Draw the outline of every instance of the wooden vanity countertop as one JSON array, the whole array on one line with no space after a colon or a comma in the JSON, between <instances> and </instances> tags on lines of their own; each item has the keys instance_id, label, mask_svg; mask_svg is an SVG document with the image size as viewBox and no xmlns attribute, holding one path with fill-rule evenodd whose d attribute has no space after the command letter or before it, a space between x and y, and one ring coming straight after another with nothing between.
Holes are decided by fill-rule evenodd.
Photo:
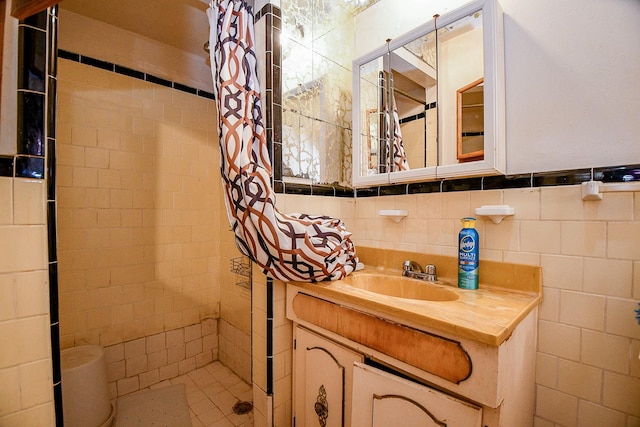
<instances>
[{"instance_id":1,"label":"wooden vanity countertop","mask_svg":"<svg viewBox=\"0 0 640 427\"><path fill-rule=\"evenodd\" d=\"M450 272L457 267L455 258L440 256L424 256L425 259L414 259L421 256L404 252L374 249L375 257L370 256L372 252L358 248L358 254L365 265L365 269L352 273L353 275L374 273L401 277L400 269L391 269L386 265L391 260L393 266L402 266L402 259L416 260L420 263L434 263L445 275L438 277L438 284L458 294L458 299L453 301L428 301L393 297L367 291L349 285L341 280L313 283L291 282L307 293L319 297L327 297L365 311L370 311L394 320L422 326L494 346L498 346L508 339L518 324L542 301L541 292L541 268L536 266L526 266L494 262L485 264L485 271L481 270L479 288L475 290L459 289ZM483 283L483 276L494 280L489 284ZM366 260L381 260L372 266ZM489 271L496 268L501 271Z\"/></svg>"}]
</instances>

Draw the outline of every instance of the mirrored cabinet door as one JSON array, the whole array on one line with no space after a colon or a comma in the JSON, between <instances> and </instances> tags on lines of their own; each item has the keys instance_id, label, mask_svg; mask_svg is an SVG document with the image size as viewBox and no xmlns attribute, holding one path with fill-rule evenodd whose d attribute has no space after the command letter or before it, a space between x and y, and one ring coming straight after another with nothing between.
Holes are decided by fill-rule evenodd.
<instances>
[{"instance_id":1,"label":"mirrored cabinet door","mask_svg":"<svg viewBox=\"0 0 640 427\"><path fill-rule=\"evenodd\" d=\"M505 168L504 129L504 81L502 11L496 0L480 0L468 4L422 25L354 61L354 152L354 187L362 186L503 173Z\"/></svg>"}]
</instances>

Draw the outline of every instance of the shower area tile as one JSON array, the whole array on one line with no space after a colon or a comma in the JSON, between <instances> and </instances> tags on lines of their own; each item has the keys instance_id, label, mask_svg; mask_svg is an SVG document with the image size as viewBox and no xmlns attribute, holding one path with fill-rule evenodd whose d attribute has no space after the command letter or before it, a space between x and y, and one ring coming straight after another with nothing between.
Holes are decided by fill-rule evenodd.
<instances>
[{"instance_id":1,"label":"shower area tile","mask_svg":"<svg viewBox=\"0 0 640 427\"><path fill-rule=\"evenodd\" d=\"M253 411L248 404L252 401L252 387L220 362L216 361L189 373L151 387L154 388L181 383L185 385L193 427L248 427L253 426Z\"/></svg>"}]
</instances>

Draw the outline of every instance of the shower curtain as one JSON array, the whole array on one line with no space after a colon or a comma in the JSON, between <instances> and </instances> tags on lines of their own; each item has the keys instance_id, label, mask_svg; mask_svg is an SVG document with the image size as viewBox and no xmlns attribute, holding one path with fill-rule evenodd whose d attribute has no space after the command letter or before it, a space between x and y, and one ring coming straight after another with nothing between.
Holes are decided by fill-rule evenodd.
<instances>
[{"instance_id":1,"label":"shower curtain","mask_svg":"<svg viewBox=\"0 0 640 427\"><path fill-rule=\"evenodd\" d=\"M391 96L393 107L392 111L393 123L393 167L392 171L401 171L410 169L406 155L400 126L398 112L395 100L395 96ZM392 127L388 124L388 130ZM390 139L388 134L387 142Z\"/></svg>"},{"instance_id":2,"label":"shower curtain","mask_svg":"<svg viewBox=\"0 0 640 427\"><path fill-rule=\"evenodd\" d=\"M271 169L262 114L253 31L253 16L250 7L245 0L217 0L207 11L210 27L210 51L215 98L217 103L221 158L221 171L228 219L236 237L236 244L241 252L259 265L268 276L279 280L312 282L340 279L355 270L358 262L349 233L341 220L324 216L315 216L304 214L282 214L277 210L270 180Z\"/></svg>"}]
</instances>

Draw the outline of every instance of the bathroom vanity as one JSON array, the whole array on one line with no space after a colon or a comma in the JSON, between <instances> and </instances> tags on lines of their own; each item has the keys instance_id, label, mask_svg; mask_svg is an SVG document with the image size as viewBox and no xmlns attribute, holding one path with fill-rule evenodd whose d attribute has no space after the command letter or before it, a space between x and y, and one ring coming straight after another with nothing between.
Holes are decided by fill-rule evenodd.
<instances>
[{"instance_id":1,"label":"bathroom vanity","mask_svg":"<svg viewBox=\"0 0 640 427\"><path fill-rule=\"evenodd\" d=\"M490 427L533 425L537 307L541 300L541 275L539 267L485 261L481 266L481 284L479 290L462 290L455 286L456 258L358 247L358 255L366 267L339 281L316 283L287 283L287 317L294 322L293 387L293 425L350 426L485 426ZM401 277L400 269L404 260L414 260L421 264L436 264L440 280L430 283Z\"/></svg>"}]
</instances>

